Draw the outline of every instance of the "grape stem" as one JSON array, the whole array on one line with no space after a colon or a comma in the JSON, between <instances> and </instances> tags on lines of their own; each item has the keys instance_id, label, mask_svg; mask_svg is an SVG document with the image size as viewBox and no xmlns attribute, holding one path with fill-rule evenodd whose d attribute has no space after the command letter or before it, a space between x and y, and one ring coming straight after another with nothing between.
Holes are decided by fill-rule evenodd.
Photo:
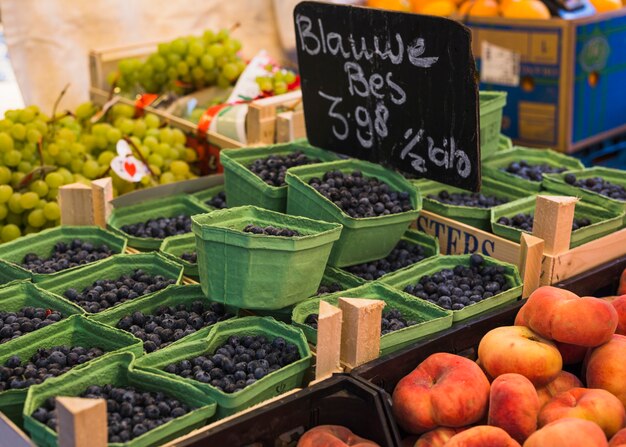
<instances>
[{"instance_id":1,"label":"grape stem","mask_svg":"<svg viewBox=\"0 0 626 447\"><path fill-rule=\"evenodd\" d=\"M56 111L59 104L62 99L66 93L70 86L69 82L62 90L56 100L53 106L52 113L52 117L53 123L56 118Z\"/></svg>"}]
</instances>

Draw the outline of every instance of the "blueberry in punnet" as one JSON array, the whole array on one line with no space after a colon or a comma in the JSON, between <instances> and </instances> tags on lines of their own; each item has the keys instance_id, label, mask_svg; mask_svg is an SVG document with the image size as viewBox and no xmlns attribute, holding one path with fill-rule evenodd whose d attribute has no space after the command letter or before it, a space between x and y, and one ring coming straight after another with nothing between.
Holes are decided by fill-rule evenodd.
<instances>
[{"instance_id":1,"label":"blueberry in punnet","mask_svg":"<svg viewBox=\"0 0 626 447\"><path fill-rule=\"evenodd\" d=\"M510 163L507 167L501 169L501 170L530 181L541 182L543 179L543 174L562 173L568 169L561 167L555 167L545 163L535 165L529 163L525 160L521 160Z\"/></svg>"},{"instance_id":2,"label":"blueberry in punnet","mask_svg":"<svg viewBox=\"0 0 626 447\"><path fill-rule=\"evenodd\" d=\"M600 194L609 198L621 201L626 201L626 190L623 186L612 183L600 177L595 177L583 179L577 179L575 175L570 172L563 177L565 182L571 185Z\"/></svg>"},{"instance_id":3,"label":"blueberry in punnet","mask_svg":"<svg viewBox=\"0 0 626 447\"><path fill-rule=\"evenodd\" d=\"M19 337L27 333L32 332L57 322L63 318L62 314L58 311L30 306L26 306L15 312L0 311L0 344Z\"/></svg>"},{"instance_id":4,"label":"blueberry in punnet","mask_svg":"<svg viewBox=\"0 0 626 447\"><path fill-rule=\"evenodd\" d=\"M392 332L417 324L417 322L412 320L407 320L403 315L401 311L397 309L391 309L391 310L383 312L381 320L381 335L385 335ZM305 324L317 330L318 326L318 314L309 314L305 319Z\"/></svg>"},{"instance_id":5,"label":"blueberry in punnet","mask_svg":"<svg viewBox=\"0 0 626 447\"><path fill-rule=\"evenodd\" d=\"M253 224L248 224L243 228L243 232L266 235L271 236L296 237L301 235L298 231L286 228L275 227L270 225L265 227Z\"/></svg>"},{"instance_id":6,"label":"blueberry in punnet","mask_svg":"<svg viewBox=\"0 0 626 447\"><path fill-rule=\"evenodd\" d=\"M534 219L534 215L527 213L519 213L510 218L505 216L500 217L497 221L499 224L516 228L528 232L532 232ZM572 225L572 232L592 224L591 220L587 218L574 218Z\"/></svg>"},{"instance_id":7,"label":"blueberry in punnet","mask_svg":"<svg viewBox=\"0 0 626 447\"><path fill-rule=\"evenodd\" d=\"M330 282L332 283L320 284L316 293L316 296L326 294L337 292L343 290L343 287L339 284L335 282Z\"/></svg>"},{"instance_id":8,"label":"blueberry in punnet","mask_svg":"<svg viewBox=\"0 0 626 447\"><path fill-rule=\"evenodd\" d=\"M141 238L150 238L163 239L167 237L191 232L191 218L187 215L182 214L172 217L159 217L136 223L127 225L123 225L120 230L130 235Z\"/></svg>"},{"instance_id":9,"label":"blueberry in punnet","mask_svg":"<svg viewBox=\"0 0 626 447\"><path fill-rule=\"evenodd\" d=\"M430 199L435 200L448 205L472 207L479 208L489 208L509 202L509 200L505 198L474 192L451 193L446 190L442 190L437 194L430 194L426 197Z\"/></svg>"},{"instance_id":10,"label":"blueberry in punnet","mask_svg":"<svg viewBox=\"0 0 626 447\"><path fill-rule=\"evenodd\" d=\"M391 252L388 256L382 259L343 268L345 270L366 280L375 280L388 273L396 271L425 259L426 255L423 247L417 244L408 243L407 241L401 240Z\"/></svg>"},{"instance_id":11,"label":"blueberry in punnet","mask_svg":"<svg viewBox=\"0 0 626 447\"><path fill-rule=\"evenodd\" d=\"M180 258L190 263L195 264L197 263L197 253L194 251L190 252L185 252L181 254Z\"/></svg>"},{"instance_id":12,"label":"blueberry in punnet","mask_svg":"<svg viewBox=\"0 0 626 447\"><path fill-rule=\"evenodd\" d=\"M223 191L219 192L219 193L208 200L205 203L217 209L225 209L227 208L226 201L226 193Z\"/></svg>"},{"instance_id":13,"label":"blueberry in punnet","mask_svg":"<svg viewBox=\"0 0 626 447\"><path fill-rule=\"evenodd\" d=\"M114 254L112 249L106 244L97 245L80 239L74 239L69 242L60 241L55 244L50 255L46 258L42 257L35 253L29 253L24 256L21 266L35 273L45 274L49 274L70 268L104 259Z\"/></svg>"},{"instance_id":14,"label":"blueberry in punnet","mask_svg":"<svg viewBox=\"0 0 626 447\"><path fill-rule=\"evenodd\" d=\"M279 187L285 185L285 177L287 169L297 166L301 166L320 162L321 160L309 157L301 151L296 151L292 153L284 155L273 155L255 160L248 168L262 180L270 186Z\"/></svg>"}]
</instances>

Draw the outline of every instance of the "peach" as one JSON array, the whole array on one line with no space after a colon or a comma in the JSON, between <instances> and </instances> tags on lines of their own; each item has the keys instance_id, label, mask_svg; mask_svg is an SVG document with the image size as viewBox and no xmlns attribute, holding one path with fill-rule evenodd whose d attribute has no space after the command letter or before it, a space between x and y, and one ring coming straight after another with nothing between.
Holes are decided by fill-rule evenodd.
<instances>
[{"instance_id":1,"label":"peach","mask_svg":"<svg viewBox=\"0 0 626 447\"><path fill-rule=\"evenodd\" d=\"M419 434L429 431L439 426L462 427L476 422L486 413L489 395L490 384L484 373L476 363L464 357L447 353L437 353L428 357L414 370L399 381L393 393L393 411L397 421L408 433Z\"/></svg>"},{"instance_id":2,"label":"peach","mask_svg":"<svg viewBox=\"0 0 626 447\"><path fill-rule=\"evenodd\" d=\"M519 374L511 373L498 376L492 383L491 388L488 415L488 425L504 429L512 438L521 443L537 429L537 419L539 411L539 399L534 386L527 378Z\"/></svg>"},{"instance_id":3,"label":"peach","mask_svg":"<svg viewBox=\"0 0 626 447\"><path fill-rule=\"evenodd\" d=\"M527 326L526 323L524 313L525 315L525 309L526 305L523 305L518 312L515 318L514 323L515 326Z\"/></svg>"},{"instance_id":4,"label":"peach","mask_svg":"<svg viewBox=\"0 0 626 447\"><path fill-rule=\"evenodd\" d=\"M422 435L417 441L414 445L414 447L442 447L455 435L465 430L467 428L459 428L439 427Z\"/></svg>"},{"instance_id":5,"label":"peach","mask_svg":"<svg viewBox=\"0 0 626 447\"><path fill-rule=\"evenodd\" d=\"M445 445L445 447L521 447L519 443L512 438L507 432L500 428L486 425L481 425L470 428L452 437Z\"/></svg>"},{"instance_id":6,"label":"peach","mask_svg":"<svg viewBox=\"0 0 626 447\"><path fill-rule=\"evenodd\" d=\"M495 377L508 373L517 373L526 377L536 386L540 386L551 381L558 375L562 368L562 358L556 346L551 342L541 337L525 326L505 326L496 328L488 332L481 340L478 349L478 355L484 368L490 376Z\"/></svg>"},{"instance_id":7,"label":"peach","mask_svg":"<svg viewBox=\"0 0 626 447\"><path fill-rule=\"evenodd\" d=\"M583 361L587 352L588 348L583 346L574 345L574 344L565 343L554 341L554 343L561 354L564 365L570 365L579 363Z\"/></svg>"},{"instance_id":8,"label":"peach","mask_svg":"<svg viewBox=\"0 0 626 447\"><path fill-rule=\"evenodd\" d=\"M345 447L349 446L358 447L380 447L379 445L371 441L362 438L356 435L346 427L334 425L321 425L313 428L304 433L300 438L296 447Z\"/></svg>"},{"instance_id":9,"label":"peach","mask_svg":"<svg viewBox=\"0 0 626 447\"><path fill-rule=\"evenodd\" d=\"M609 340L617 327L618 317L615 308L608 302L591 297L580 297L568 291L549 286L545 286L533 291L525 305L524 318L527 326L543 337L561 342L580 346L593 347L601 345Z\"/></svg>"},{"instance_id":10,"label":"peach","mask_svg":"<svg viewBox=\"0 0 626 447\"><path fill-rule=\"evenodd\" d=\"M616 433L610 440L609 445L609 447L626 447L626 428L624 428Z\"/></svg>"},{"instance_id":11,"label":"peach","mask_svg":"<svg viewBox=\"0 0 626 447\"><path fill-rule=\"evenodd\" d=\"M605 433L607 437L612 436L622 428L626 422L626 411L620 401L608 391L600 389L573 388L557 395L542 408L538 416L539 425L543 426L558 419L573 417L589 420L596 423Z\"/></svg>"},{"instance_id":12,"label":"peach","mask_svg":"<svg viewBox=\"0 0 626 447\"><path fill-rule=\"evenodd\" d=\"M540 407L542 407L555 396L560 393L567 390L583 386L582 382L572 373L565 371L561 371L555 379L549 383L541 387L537 388L537 392L540 403Z\"/></svg>"},{"instance_id":13,"label":"peach","mask_svg":"<svg viewBox=\"0 0 626 447\"><path fill-rule=\"evenodd\" d=\"M609 447L604 433L600 427L593 422L576 418L563 418L548 424L531 435L524 443L522 447Z\"/></svg>"},{"instance_id":14,"label":"peach","mask_svg":"<svg viewBox=\"0 0 626 447\"><path fill-rule=\"evenodd\" d=\"M626 335L626 294L619 297L615 300L611 302L612 306L616 309L618 316L618 324L615 333L622 335Z\"/></svg>"},{"instance_id":15,"label":"peach","mask_svg":"<svg viewBox=\"0 0 626 447\"><path fill-rule=\"evenodd\" d=\"M592 350L586 360L586 373L585 375L588 387L593 388L600 388L609 391L619 399L626 408L626 336L615 334L608 342L603 345Z\"/></svg>"}]
</instances>

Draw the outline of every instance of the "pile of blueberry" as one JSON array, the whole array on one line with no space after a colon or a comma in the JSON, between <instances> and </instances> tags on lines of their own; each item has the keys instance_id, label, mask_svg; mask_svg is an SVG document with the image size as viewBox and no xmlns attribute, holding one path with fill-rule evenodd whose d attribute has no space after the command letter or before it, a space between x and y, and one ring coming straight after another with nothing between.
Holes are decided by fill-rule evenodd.
<instances>
[{"instance_id":1,"label":"pile of blueberry","mask_svg":"<svg viewBox=\"0 0 626 447\"><path fill-rule=\"evenodd\" d=\"M97 261L108 257L114 254L111 248L105 244L98 245L78 239L75 239L70 242L58 242L54 245L53 250L48 258L43 258L35 253L30 253L26 254L23 260L22 267L35 273L46 274L53 273L73 267Z\"/></svg>"},{"instance_id":2,"label":"pile of blueberry","mask_svg":"<svg viewBox=\"0 0 626 447\"><path fill-rule=\"evenodd\" d=\"M197 263L197 253L194 251L190 252L185 252L181 254L180 258L190 263L195 264Z\"/></svg>"},{"instance_id":3,"label":"pile of blueberry","mask_svg":"<svg viewBox=\"0 0 626 447\"><path fill-rule=\"evenodd\" d=\"M321 160L309 157L301 151L297 151L292 153L284 155L271 155L265 158L255 160L248 168L266 183L275 187L285 186L285 176L288 169L293 167L317 163L321 163Z\"/></svg>"},{"instance_id":4,"label":"pile of blueberry","mask_svg":"<svg viewBox=\"0 0 626 447\"><path fill-rule=\"evenodd\" d=\"M343 287L339 284L335 282L331 282L333 283L321 284L320 285L316 293L316 296L338 292L343 290Z\"/></svg>"},{"instance_id":5,"label":"pile of blueberry","mask_svg":"<svg viewBox=\"0 0 626 447\"><path fill-rule=\"evenodd\" d=\"M150 238L163 239L167 237L191 232L191 218L187 215L182 214L174 217L159 217L143 222L122 226L121 230L129 235L141 238Z\"/></svg>"},{"instance_id":6,"label":"pile of blueberry","mask_svg":"<svg viewBox=\"0 0 626 447\"><path fill-rule=\"evenodd\" d=\"M277 337L270 342L266 336L231 336L224 345L217 349L213 355L201 356L168 365L164 370L169 373L175 374L185 378L190 378L217 388L226 393L235 393L254 383L269 374L300 359L300 355L297 346L288 342L283 337Z\"/></svg>"},{"instance_id":7,"label":"pile of blueberry","mask_svg":"<svg viewBox=\"0 0 626 447\"><path fill-rule=\"evenodd\" d=\"M73 347L63 346L48 348L41 348L27 361L22 364L21 358L15 355L8 358L4 365L0 367L0 392L12 389L23 389L42 382L49 378L60 376L76 366L87 362L103 355L104 351L99 348L86 348L78 346Z\"/></svg>"},{"instance_id":8,"label":"pile of blueberry","mask_svg":"<svg viewBox=\"0 0 626 447\"><path fill-rule=\"evenodd\" d=\"M405 319L401 311L397 309L391 309L391 310L383 312L381 322L381 336L416 324L416 321L408 320ZM318 314L309 314L305 320L305 324L316 330L318 329Z\"/></svg>"},{"instance_id":9,"label":"pile of blueberry","mask_svg":"<svg viewBox=\"0 0 626 447\"><path fill-rule=\"evenodd\" d=\"M293 237L302 236L298 231L285 228L279 228L272 226L268 226L264 227L252 224L249 224L244 227L243 231L248 233L268 235L269 236L276 236Z\"/></svg>"},{"instance_id":10,"label":"pile of blueberry","mask_svg":"<svg viewBox=\"0 0 626 447\"><path fill-rule=\"evenodd\" d=\"M345 213L354 218L362 218L375 217L405 212L413 209L409 193L392 191L388 184L376 178L370 178L364 177L362 171L356 170L351 173L345 173L338 170L325 173L322 179L316 177L309 179L309 185L340 208Z\"/></svg>"},{"instance_id":11,"label":"pile of blueberry","mask_svg":"<svg viewBox=\"0 0 626 447\"><path fill-rule=\"evenodd\" d=\"M26 306L15 312L0 311L0 343L4 343L27 333L32 332L59 321L64 317L60 312L48 309Z\"/></svg>"},{"instance_id":12,"label":"pile of blueberry","mask_svg":"<svg viewBox=\"0 0 626 447\"><path fill-rule=\"evenodd\" d=\"M205 303L201 301L195 301L190 305L180 304L175 307L165 306L158 308L154 314L147 314L137 311L119 320L116 327L129 332L144 342L144 350L149 353L162 348L202 328L227 319L234 316L227 312L221 303Z\"/></svg>"},{"instance_id":13,"label":"pile of blueberry","mask_svg":"<svg viewBox=\"0 0 626 447\"><path fill-rule=\"evenodd\" d=\"M519 213L514 216L510 218L505 216L499 218L497 222L500 224L516 228L528 232L532 232L534 216L531 214ZM591 225L591 220L587 218L574 218L572 225L572 231L575 231L581 228Z\"/></svg>"},{"instance_id":14,"label":"pile of blueberry","mask_svg":"<svg viewBox=\"0 0 626 447\"><path fill-rule=\"evenodd\" d=\"M565 182L571 185L592 191L615 200L626 201L626 190L623 186L612 183L600 177L595 177L578 180L575 175L570 173L565 175L564 178Z\"/></svg>"},{"instance_id":15,"label":"pile of blueberry","mask_svg":"<svg viewBox=\"0 0 626 447\"><path fill-rule=\"evenodd\" d=\"M442 190L437 194L430 194L426 197L449 205L482 208L489 208L509 202L509 199L486 195L481 193L471 192L455 193L451 193L446 190Z\"/></svg>"},{"instance_id":16,"label":"pile of blueberry","mask_svg":"<svg viewBox=\"0 0 626 447\"><path fill-rule=\"evenodd\" d=\"M108 279L95 281L92 285L86 287L80 292L73 288L66 290L64 296L90 313L97 313L115 305L145 295L155 292L175 283L175 279L168 279L160 275L152 276L140 269L136 269L132 274L125 274L116 279L112 280Z\"/></svg>"},{"instance_id":17,"label":"pile of blueberry","mask_svg":"<svg viewBox=\"0 0 626 447\"><path fill-rule=\"evenodd\" d=\"M366 280L375 280L386 274L403 268L420 261L426 258L423 247L417 244L411 244L406 241L401 240L387 257L381 259L344 268L347 271Z\"/></svg>"},{"instance_id":18,"label":"pile of blueberry","mask_svg":"<svg viewBox=\"0 0 626 447\"><path fill-rule=\"evenodd\" d=\"M511 286L505 275L505 268L501 266L487 266L484 259L480 254L473 254L470 258L470 267L459 265L451 269L444 269L431 275L424 275L417 283L405 287L404 291L448 310L460 310L469 305L474 304L508 290Z\"/></svg>"},{"instance_id":19,"label":"pile of blueberry","mask_svg":"<svg viewBox=\"0 0 626 447\"><path fill-rule=\"evenodd\" d=\"M226 199L226 195L225 191L220 191L219 193L208 200L205 203L217 209L225 209L227 208Z\"/></svg>"},{"instance_id":20,"label":"pile of blueberry","mask_svg":"<svg viewBox=\"0 0 626 447\"><path fill-rule=\"evenodd\" d=\"M90 386L78 397L98 399L106 399L107 405L108 443L115 443L126 442L138 437L155 428L190 412L191 408L177 399L172 398L161 392L144 392L133 387L118 387L108 384L103 386L95 385ZM57 430L57 416L55 406L56 402L54 396L45 401L44 405L36 409L32 415L34 419L54 430Z\"/></svg>"},{"instance_id":21,"label":"pile of blueberry","mask_svg":"<svg viewBox=\"0 0 626 447\"><path fill-rule=\"evenodd\" d=\"M568 169L561 167L555 167L548 164L531 165L525 160L521 160L518 162L512 162L505 168L501 168L501 170L530 181L541 182L543 179L543 174L562 173Z\"/></svg>"}]
</instances>

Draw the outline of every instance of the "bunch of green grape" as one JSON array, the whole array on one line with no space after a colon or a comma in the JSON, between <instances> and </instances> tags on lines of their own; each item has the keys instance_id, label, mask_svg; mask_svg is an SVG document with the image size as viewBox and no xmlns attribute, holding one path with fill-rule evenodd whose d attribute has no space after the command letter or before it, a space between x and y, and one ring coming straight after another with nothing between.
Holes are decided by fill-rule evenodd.
<instances>
[{"instance_id":1,"label":"bunch of green grape","mask_svg":"<svg viewBox=\"0 0 626 447\"><path fill-rule=\"evenodd\" d=\"M105 121L92 124L90 118L98 111L92 103L79 105L74 114L61 114L52 121L34 106L19 110L7 111L4 119L0 121L0 242L7 242L23 235L36 232L59 224L60 210L56 200L60 186L76 182L89 185L91 180L107 176L112 176L115 195L126 193L139 188L189 179L197 176L193 164L197 156L196 151L185 146L186 138L181 130L163 125L157 116L148 114L141 118L134 118L135 110L132 106L118 104L111 108ZM117 156L116 145L121 138L129 138L135 157L147 163L152 173L137 183L127 182L116 175L110 168L111 160ZM44 169L35 169L43 165Z\"/></svg>"},{"instance_id":2,"label":"bunch of green grape","mask_svg":"<svg viewBox=\"0 0 626 447\"><path fill-rule=\"evenodd\" d=\"M118 71L109 74L108 79L110 84L116 83L124 92L135 92L141 90L150 93L161 93L167 91L172 91L180 93L197 90L206 87L216 85L225 89L236 81L247 65L237 54L242 44L236 39L231 38L228 30L222 30L216 33L207 29L201 37L193 36L181 37L169 42L159 44L157 52L150 54L144 62L134 58L121 60L118 65Z\"/></svg>"},{"instance_id":3,"label":"bunch of green grape","mask_svg":"<svg viewBox=\"0 0 626 447\"><path fill-rule=\"evenodd\" d=\"M287 69L281 69L274 71L272 65L266 68L268 72L266 75L257 77L256 81L262 91L267 94L276 95L287 93L290 85L296 81L296 73Z\"/></svg>"}]
</instances>

